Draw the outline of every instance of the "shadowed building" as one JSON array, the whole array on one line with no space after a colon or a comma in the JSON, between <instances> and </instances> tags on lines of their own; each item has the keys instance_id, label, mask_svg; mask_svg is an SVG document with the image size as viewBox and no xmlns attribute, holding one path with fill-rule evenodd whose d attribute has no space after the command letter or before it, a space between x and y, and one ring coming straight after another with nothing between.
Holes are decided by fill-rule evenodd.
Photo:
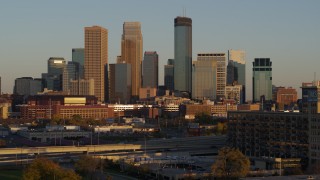
<instances>
[{"instance_id":1,"label":"shadowed building","mask_svg":"<svg viewBox=\"0 0 320 180\"><path fill-rule=\"evenodd\" d=\"M85 72L85 79L89 80L90 79L94 79L94 94L101 102L105 100L105 67L108 62L108 30L102 27L98 26L93 26L91 27L85 27L85 66L84 64Z\"/></svg>"},{"instance_id":2,"label":"shadowed building","mask_svg":"<svg viewBox=\"0 0 320 180\"><path fill-rule=\"evenodd\" d=\"M159 61L158 59L158 55L156 51L147 51L144 53L143 68L143 87L146 88L148 87L153 88L157 88L158 86L158 65Z\"/></svg>"},{"instance_id":3,"label":"shadowed building","mask_svg":"<svg viewBox=\"0 0 320 180\"><path fill-rule=\"evenodd\" d=\"M172 59L168 59L167 65L164 66L164 83L167 90L174 90L174 60Z\"/></svg>"},{"instance_id":4,"label":"shadowed building","mask_svg":"<svg viewBox=\"0 0 320 180\"><path fill-rule=\"evenodd\" d=\"M109 65L110 85L110 91L109 89L110 97L110 102L113 103L126 103L124 104L130 103L131 99L132 86L131 79L131 64L123 63L119 63L117 64L111 64Z\"/></svg>"},{"instance_id":5,"label":"shadowed building","mask_svg":"<svg viewBox=\"0 0 320 180\"><path fill-rule=\"evenodd\" d=\"M124 22L123 27L123 31L121 43L121 56L122 62L124 62L128 64L131 64L131 74L132 92L131 94L133 99L138 100L139 92L139 90L141 86L141 67L143 55L143 39L141 31L141 26L140 22Z\"/></svg>"},{"instance_id":6,"label":"shadowed building","mask_svg":"<svg viewBox=\"0 0 320 180\"><path fill-rule=\"evenodd\" d=\"M174 20L174 86L175 90L189 92L187 93L191 94L192 88L192 22L191 18L185 17L176 17Z\"/></svg>"}]
</instances>

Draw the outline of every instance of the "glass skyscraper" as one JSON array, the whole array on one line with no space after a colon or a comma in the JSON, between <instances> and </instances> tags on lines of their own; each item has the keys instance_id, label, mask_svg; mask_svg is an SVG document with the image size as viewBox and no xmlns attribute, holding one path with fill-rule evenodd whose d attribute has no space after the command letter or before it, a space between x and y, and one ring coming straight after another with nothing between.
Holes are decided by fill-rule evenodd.
<instances>
[{"instance_id":1,"label":"glass skyscraper","mask_svg":"<svg viewBox=\"0 0 320 180\"><path fill-rule=\"evenodd\" d=\"M66 62L64 58L60 57L50 57L48 61L48 69L47 73L43 73L42 76L42 77L45 81L45 83L44 87L45 87L50 90L59 91L63 90L62 89L62 77L63 71L66 65Z\"/></svg>"},{"instance_id":2,"label":"glass skyscraper","mask_svg":"<svg viewBox=\"0 0 320 180\"><path fill-rule=\"evenodd\" d=\"M84 62L85 56L84 52L85 54L84 48L73 48L72 51L72 62L80 64L77 67L77 72L79 77L77 78L81 79L84 79Z\"/></svg>"},{"instance_id":3,"label":"glass skyscraper","mask_svg":"<svg viewBox=\"0 0 320 180\"><path fill-rule=\"evenodd\" d=\"M265 100L272 100L272 63L269 58L255 58L253 64L253 81L252 79L253 85L253 101L256 102L260 102L261 96L262 98L263 95Z\"/></svg>"},{"instance_id":4,"label":"glass skyscraper","mask_svg":"<svg viewBox=\"0 0 320 180\"><path fill-rule=\"evenodd\" d=\"M189 92L191 95L192 87L192 19L187 17L176 17L174 20L174 86L175 90Z\"/></svg>"}]
</instances>

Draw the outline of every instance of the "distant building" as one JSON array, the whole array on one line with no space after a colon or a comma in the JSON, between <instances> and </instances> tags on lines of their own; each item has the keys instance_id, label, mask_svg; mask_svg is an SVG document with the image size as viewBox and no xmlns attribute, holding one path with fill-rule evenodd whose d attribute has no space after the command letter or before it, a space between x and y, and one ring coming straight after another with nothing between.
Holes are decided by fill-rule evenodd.
<instances>
[{"instance_id":1,"label":"distant building","mask_svg":"<svg viewBox=\"0 0 320 180\"><path fill-rule=\"evenodd\" d=\"M76 63L78 64L78 68L77 70L78 78L76 79L84 79L84 72L85 56L85 52L84 48L73 48L72 51L72 62Z\"/></svg>"},{"instance_id":2,"label":"distant building","mask_svg":"<svg viewBox=\"0 0 320 180\"><path fill-rule=\"evenodd\" d=\"M29 96L30 95L35 95L39 92L42 92L43 88L42 87L42 79L36 79L38 78L33 79L32 77L24 77L20 78L17 78L15 81L14 90L14 94L19 95Z\"/></svg>"},{"instance_id":3,"label":"distant building","mask_svg":"<svg viewBox=\"0 0 320 180\"><path fill-rule=\"evenodd\" d=\"M236 111L237 109L237 105L233 103L225 102L220 102L212 106L211 107L211 114L214 116L223 117L227 117L228 110L229 111Z\"/></svg>"},{"instance_id":4,"label":"distant building","mask_svg":"<svg viewBox=\"0 0 320 180\"><path fill-rule=\"evenodd\" d=\"M68 119L72 118L75 114L79 115L83 118L88 119L88 118L97 119L103 119L113 117L113 109L105 105L97 105L97 98L93 96L79 96L47 95L38 95L36 96L31 96L27 99L27 103L20 106L21 114L21 118L30 119L50 119L55 116L59 116L60 118L64 118Z\"/></svg>"},{"instance_id":5,"label":"distant building","mask_svg":"<svg viewBox=\"0 0 320 180\"><path fill-rule=\"evenodd\" d=\"M63 71L66 65L66 62L64 58L62 57L50 57L48 60L48 69L47 73L43 73L42 76L42 77L45 81L45 85L44 87L50 90L59 91L63 90L62 89L62 84L63 78L62 80Z\"/></svg>"},{"instance_id":6,"label":"distant building","mask_svg":"<svg viewBox=\"0 0 320 180\"><path fill-rule=\"evenodd\" d=\"M307 83L302 83L302 112L308 114L315 114L320 113L320 100L319 102L320 96L319 98L320 92L320 81L315 81L317 82Z\"/></svg>"},{"instance_id":7,"label":"distant building","mask_svg":"<svg viewBox=\"0 0 320 180\"><path fill-rule=\"evenodd\" d=\"M292 104L297 102L298 97L296 89L295 89L291 87L287 88L283 87L276 87L274 93L274 101L276 102L278 106L278 110L282 111L284 110L288 110L289 107L293 105Z\"/></svg>"},{"instance_id":8,"label":"distant building","mask_svg":"<svg viewBox=\"0 0 320 180\"><path fill-rule=\"evenodd\" d=\"M142 64L143 74L143 79L142 83L144 88L150 87L151 88L157 88L158 86L158 66L159 62L158 55L156 51L146 51L144 54L144 59Z\"/></svg>"},{"instance_id":9,"label":"distant building","mask_svg":"<svg viewBox=\"0 0 320 180\"><path fill-rule=\"evenodd\" d=\"M194 61L193 63L192 74L192 98L195 99L206 99L215 100L217 96L217 62L212 59L211 60L209 56L206 60L201 56L204 54L198 54L198 61Z\"/></svg>"},{"instance_id":10,"label":"distant building","mask_svg":"<svg viewBox=\"0 0 320 180\"><path fill-rule=\"evenodd\" d=\"M70 92L71 84L71 80L77 80L79 76L78 73L78 69L77 71L79 64L77 63L75 63L71 61L70 60L63 70L62 80L62 90L66 92Z\"/></svg>"},{"instance_id":11,"label":"distant building","mask_svg":"<svg viewBox=\"0 0 320 180\"><path fill-rule=\"evenodd\" d=\"M260 104L241 104L237 106L237 110L240 111L259 111L260 109Z\"/></svg>"},{"instance_id":12,"label":"distant building","mask_svg":"<svg viewBox=\"0 0 320 180\"><path fill-rule=\"evenodd\" d=\"M110 85L110 92L109 90L110 96L110 102L115 103L122 103L126 104L131 102L132 83L131 80L131 68L132 68L131 64L124 63L120 63L118 64L111 64L109 65L110 77L110 82L109 87Z\"/></svg>"},{"instance_id":13,"label":"distant building","mask_svg":"<svg viewBox=\"0 0 320 180\"><path fill-rule=\"evenodd\" d=\"M153 88L147 87L145 88L140 88L139 98L142 99L147 99L154 98L157 94L157 88Z\"/></svg>"},{"instance_id":14,"label":"distant building","mask_svg":"<svg viewBox=\"0 0 320 180\"><path fill-rule=\"evenodd\" d=\"M175 90L187 92L191 94L192 88L192 19L187 17L176 17L174 20L174 86Z\"/></svg>"},{"instance_id":15,"label":"distant building","mask_svg":"<svg viewBox=\"0 0 320 180\"><path fill-rule=\"evenodd\" d=\"M253 81L252 79L253 85L253 101L256 102L260 102L260 98L263 96L266 101L272 100L272 63L269 58L255 58L255 59L253 63Z\"/></svg>"},{"instance_id":16,"label":"distant building","mask_svg":"<svg viewBox=\"0 0 320 180\"><path fill-rule=\"evenodd\" d=\"M227 76L227 85L229 85L236 84L244 86L242 88L242 93L243 101L240 102L243 103L244 103L246 98L245 97L246 91L245 93L246 87L246 66L245 55L246 57L245 51L239 50L229 50L228 53L228 57Z\"/></svg>"},{"instance_id":17,"label":"distant building","mask_svg":"<svg viewBox=\"0 0 320 180\"><path fill-rule=\"evenodd\" d=\"M244 101L243 92L243 85L230 85L225 87L226 95L226 99L231 99L235 100L237 104L243 104L245 100Z\"/></svg>"},{"instance_id":18,"label":"distant building","mask_svg":"<svg viewBox=\"0 0 320 180\"><path fill-rule=\"evenodd\" d=\"M90 27L85 27L85 59L84 63L85 73L85 79L89 80L90 79L94 79L94 91L95 95L101 102L105 101L105 87L106 81L105 77L106 77L105 67L108 63L108 30L102 27L98 26L94 26Z\"/></svg>"},{"instance_id":19,"label":"distant building","mask_svg":"<svg viewBox=\"0 0 320 180\"><path fill-rule=\"evenodd\" d=\"M168 59L167 65L164 66L164 83L167 90L169 90L173 91L174 89L174 60L172 59Z\"/></svg>"},{"instance_id":20,"label":"distant building","mask_svg":"<svg viewBox=\"0 0 320 180\"><path fill-rule=\"evenodd\" d=\"M2 93L2 88L1 83L2 85L1 80L1 75L0 77L0 96Z\"/></svg>"},{"instance_id":21,"label":"distant building","mask_svg":"<svg viewBox=\"0 0 320 180\"><path fill-rule=\"evenodd\" d=\"M0 98L0 119L7 119L9 116L9 110L11 107L11 103L7 100L3 98Z\"/></svg>"},{"instance_id":22,"label":"distant building","mask_svg":"<svg viewBox=\"0 0 320 180\"><path fill-rule=\"evenodd\" d=\"M208 115L212 115L211 114L212 105L196 104L187 104L186 107L186 115L190 118L194 117L198 114L204 113Z\"/></svg>"},{"instance_id":23,"label":"distant building","mask_svg":"<svg viewBox=\"0 0 320 180\"><path fill-rule=\"evenodd\" d=\"M141 31L141 26L140 22L124 22L123 27L123 32L121 42L121 56L122 62L124 62L131 65L131 73L130 77L131 77L132 90L131 95L133 99L137 100L139 96L139 90L141 86L141 67L143 56L143 39Z\"/></svg>"},{"instance_id":24,"label":"distant building","mask_svg":"<svg viewBox=\"0 0 320 180\"><path fill-rule=\"evenodd\" d=\"M226 75L226 62L225 53L200 53L197 57L197 61L193 62L194 66L193 67L193 80L196 82L193 82L193 88L197 91L193 93L193 97L198 99L203 98L207 95L205 94L210 94L210 99L220 100L225 98Z\"/></svg>"},{"instance_id":25,"label":"distant building","mask_svg":"<svg viewBox=\"0 0 320 180\"><path fill-rule=\"evenodd\" d=\"M79 80L71 80L70 83L70 95L94 95L94 80L92 79L87 80L81 79Z\"/></svg>"}]
</instances>

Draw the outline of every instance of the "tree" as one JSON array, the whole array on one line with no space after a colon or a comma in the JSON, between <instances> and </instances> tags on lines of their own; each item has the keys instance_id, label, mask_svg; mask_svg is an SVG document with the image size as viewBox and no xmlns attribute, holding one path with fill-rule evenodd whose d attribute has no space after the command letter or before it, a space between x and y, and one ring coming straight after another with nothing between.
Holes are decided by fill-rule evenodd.
<instances>
[{"instance_id":1,"label":"tree","mask_svg":"<svg viewBox=\"0 0 320 180\"><path fill-rule=\"evenodd\" d=\"M70 170L66 170L62 168L57 164L50 160L45 158L37 158L24 170L22 179L27 180L33 180L48 179L52 179L79 180L81 179L79 175L77 175L74 171Z\"/></svg>"},{"instance_id":2,"label":"tree","mask_svg":"<svg viewBox=\"0 0 320 180\"><path fill-rule=\"evenodd\" d=\"M228 147L224 147L219 150L219 151L217 159L211 168L212 168L212 172L215 177L217 177L225 179L237 178L241 177L245 177L248 172L250 167L250 163L249 159L245 156L237 149L232 148Z\"/></svg>"},{"instance_id":3,"label":"tree","mask_svg":"<svg viewBox=\"0 0 320 180\"><path fill-rule=\"evenodd\" d=\"M83 155L85 156L81 156L79 160L76 162L75 167L76 172L83 176L88 176L86 177L92 179L95 172L102 164L98 163L100 162L98 161L91 156Z\"/></svg>"},{"instance_id":4,"label":"tree","mask_svg":"<svg viewBox=\"0 0 320 180\"><path fill-rule=\"evenodd\" d=\"M197 113L195 116L195 122L196 122L200 124L212 124L213 122L211 116L208 114L203 112L201 113Z\"/></svg>"}]
</instances>

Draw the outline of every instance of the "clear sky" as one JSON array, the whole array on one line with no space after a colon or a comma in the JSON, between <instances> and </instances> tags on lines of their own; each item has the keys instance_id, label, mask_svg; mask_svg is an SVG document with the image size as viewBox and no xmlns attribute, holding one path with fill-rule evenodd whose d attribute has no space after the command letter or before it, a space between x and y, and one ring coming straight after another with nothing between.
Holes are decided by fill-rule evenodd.
<instances>
[{"instance_id":1,"label":"clear sky","mask_svg":"<svg viewBox=\"0 0 320 180\"><path fill-rule=\"evenodd\" d=\"M269 57L273 63L273 84L279 86L291 86L298 89L302 82L313 81L315 72L320 80L320 9L320 0L270 0L266 1L252 0L147 0L59 0L51 1L35 0L23 1L12 0L1 2L0 9L0 75L2 79L2 92L7 93L12 93L14 79L20 77L28 77L40 78L42 72L47 72L47 61L49 57L56 56L63 57L67 60L71 60L71 48L84 47L84 26L101 25L109 30L109 63L114 63L121 50L120 46L123 21L141 21L144 44L144 51L157 51L159 55L160 84L163 84L163 66L169 58L174 58L174 30L173 21L176 16L182 15L183 8L187 9L185 15L193 19L193 59L197 59L195 54L203 52L225 52L229 49L241 49L247 52L247 99L251 99L252 60L257 57Z\"/></svg>"}]
</instances>

